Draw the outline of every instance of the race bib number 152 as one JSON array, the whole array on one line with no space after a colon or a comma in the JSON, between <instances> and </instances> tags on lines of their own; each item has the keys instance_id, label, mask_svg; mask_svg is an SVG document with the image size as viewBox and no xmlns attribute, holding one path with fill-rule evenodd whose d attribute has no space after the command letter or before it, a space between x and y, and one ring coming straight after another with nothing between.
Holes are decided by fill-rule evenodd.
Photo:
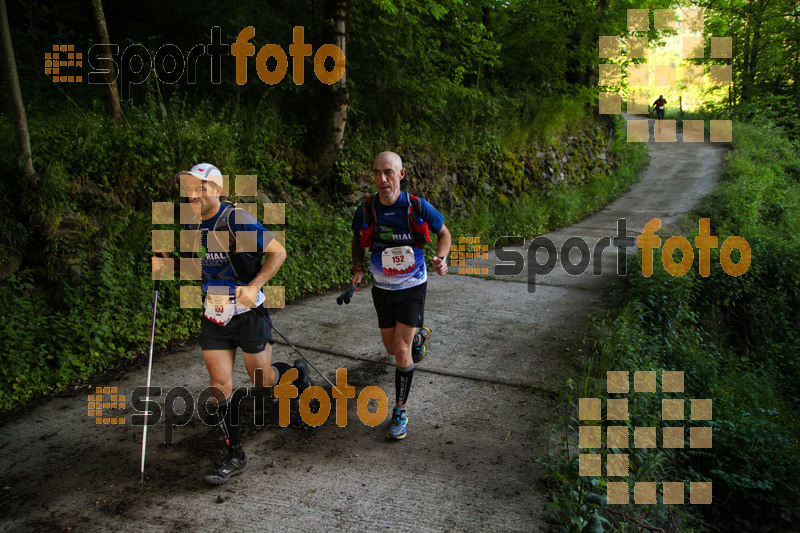
<instances>
[{"instance_id":1,"label":"race bib number 152","mask_svg":"<svg viewBox=\"0 0 800 533\"><path fill-rule=\"evenodd\" d=\"M388 276L393 276L410 273L414 269L415 263L415 258L413 248L409 246L399 246L385 249L382 253L382 265L383 273Z\"/></svg>"}]
</instances>

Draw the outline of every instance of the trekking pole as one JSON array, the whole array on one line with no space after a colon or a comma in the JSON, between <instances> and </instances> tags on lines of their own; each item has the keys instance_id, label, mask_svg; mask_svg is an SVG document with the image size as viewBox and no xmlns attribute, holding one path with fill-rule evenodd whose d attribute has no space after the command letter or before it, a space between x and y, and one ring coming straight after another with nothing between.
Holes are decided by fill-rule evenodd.
<instances>
[{"instance_id":1,"label":"trekking pole","mask_svg":"<svg viewBox=\"0 0 800 533\"><path fill-rule=\"evenodd\" d=\"M268 323L279 335L301 358L304 361L312 368L334 389L339 390L320 370L303 355L300 351L281 331L276 328L267 315L266 310L260 306L255 308L256 312L265 319Z\"/></svg>"},{"instance_id":2,"label":"trekking pole","mask_svg":"<svg viewBox=\"0 0 800 533\"><path fill-rule=\"evenodd\" d=\"M160 279L155 281L155 291L153 317L151 332L151 336L149 354L149 360L146 384L145 405L149 406L149 393L151 378L152 363L154 342L154 336L158 295L160 284ZM147 433L147 419L149 407L147 407L144 414L144 420L142 444L140 478L140 489L143 489L144 479L144 473Z\"/></svg>"},{"instance_id":3,"label":"trekking pole","mask_svg":"<svg viewBox=\"0 0 800 533\"><path fill-rule=\"evenodd\" d=\"M355 290L359 287L360 283L358 283L347 290L337 297L336 301L339 306L344 302L345 304L349 304L352 296L353 296Z\"/></svg>"}]
</instances>

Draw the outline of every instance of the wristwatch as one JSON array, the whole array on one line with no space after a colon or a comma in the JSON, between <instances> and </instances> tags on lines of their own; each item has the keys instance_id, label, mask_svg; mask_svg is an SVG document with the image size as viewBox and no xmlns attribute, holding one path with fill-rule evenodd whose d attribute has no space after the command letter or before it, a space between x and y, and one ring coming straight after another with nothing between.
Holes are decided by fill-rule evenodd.
<instances>
[{"instance_id":1,"label":"wristwatch","mask_svg":"<svg viewBox=\"0 0 800 533\"><path fill-rule=\"evenodd\" d=\"M441 260L446 262L446 256L435 256L437 257L441 259Z\"/></svg>"}]
</instances>

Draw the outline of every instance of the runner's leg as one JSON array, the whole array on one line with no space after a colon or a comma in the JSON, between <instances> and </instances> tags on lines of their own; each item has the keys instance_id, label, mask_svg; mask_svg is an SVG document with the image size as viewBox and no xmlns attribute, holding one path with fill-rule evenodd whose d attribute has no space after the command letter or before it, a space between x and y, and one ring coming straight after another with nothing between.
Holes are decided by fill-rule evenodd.
<instances>
[{"instance_id":1,"label":"runner's leg","mask_svg":"<svg viewBox=\"0 0 800 533\"><path fill-rule=\"evenodd\" d=\"M241 473L247 470L247 459L242 449L241 438L241 427L239 423L238 402L233 401L232 373L235 353L235 349L215 349L213 350L203 350L203 355L210 377L210 384L212 388L212 393L217 404L217 413L220 427L226 440L227 449L225 455L212 470L206 473L204 477L205 481L211 484L218 485L225 483L233 476Z\"/></svg>"},{"instance_id":2,"label":"runner's leg","mask_svg":"<svg viewBox=\"0 0 800 533\"><path fill-rule=\"evenodd\" d=\"M231 396L232 392L232 375L235 352L233 349L217 349L215 350L203 350L203 357L210 376L210 386L219 389L213 391L214 399L218 402L223 402Z\"/></svg>"},{"instance_id":3,"label":"runner's leg","mask_svg":"<svg viewBox=\"0 0 800 533\"><path fill-rule=\"evenodd\" d=\"M408 417L406 413L406 405L411 387L414 370L414 364L412 356L412 344L417 328L397 322L394 330L394 353L397 366L395 372L396 404L392 414L392 420L386 436L390 439L398 440L403 439L407 436L407 429Z\"/></svg>"},{"instance_id":4,"label":"runner's leg","mask_svg":"<svg viewBox=\"0 0 800 533\"><path fill-rule=\"evenodd\" d=\"M257 388L271 387L275 382L276 373L271 362L272 348L272 344L267 344L262 352L254 353L243 352L245 365L251 381Z\"/></svg>"},{"instance_id":5,"label":"runner's leg","mask_svg":"<svg viewBox=\"0 0 800 533\"><path fill-rule=\"evenodd\" d=\"M203 350L203 354L210 378L210 387L212 387L212 393L217 404L219 423L225 437L228 450L238 456L241 455L241 430L238 413L238 404L232 401L232 375L235 352L233 349L222 349L218 350Z\"/></svg>"},{"instance_id":6,"label":"runner's leg","mask_svg":"<svg viewBox=\"0 0 800 533\"><path fill-rule=\"evenodd\" d=\"M394 343L394 353L396 361L396 407L400 408L404 408L407 401L411 385L413 375L414 365L412 357L412 344L417 328L403 324L398 322L395 328Z\"/></svg>"},{"instance_id":7,"label":"runner's leg","mask_svg":"<svg viewBox=\"0 0 800 533\"><path fill-rule=\"evenodd\" d=\"M395 342L394 337L395 327L388 328L380 328L381 333L382 341L386 350L388 355L394 355L394 346Z\"/></svg>"},{"instance_id":8,"label":"runner's leg","mask_svg":"<svg viewBox=\"0 0 800 533\"><path fill-rule=\"evenodd\" d=\"M411 353L414 336L418 328L404 324L398 322L393 330L392 343L393 350L389 353L394 355L398 367L409 367L413 362Z\"/></svg>"}]
</instances>

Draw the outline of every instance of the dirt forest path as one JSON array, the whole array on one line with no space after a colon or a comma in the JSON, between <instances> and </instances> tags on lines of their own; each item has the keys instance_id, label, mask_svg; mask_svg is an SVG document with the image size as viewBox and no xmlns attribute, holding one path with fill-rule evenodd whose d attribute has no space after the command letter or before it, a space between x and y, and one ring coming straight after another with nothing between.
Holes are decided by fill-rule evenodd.
<instances>
[{"instance_id":1,"label":"dirt forest path","mask_svg":"<svg viewBox=\"0 0 800 533\"><path fill-rule=\"evenodd\" d=\"M603 256L603 276L568 276L560 266L536 280L536 292L528 293L526 272L501 280L455 275L430 277L425 322L433 329L426 360L418 366L409 402L409 437L401 442L387 442L384 437L388 421L375 428L360 422L354 400L348 401L347 427L336 427L335 406L327 422L317 432L244 422L244 442L250 469L219 488L206 485L201 478L220 448L217 429L207 427L196 414L188 424L174 428L172 442L166 445L164 420L149 430L145 491L139 491L141 428L131 426L132 409L107 410L108 416L126 417L124 425L98 425L86 414L89 389L51 399L5 422L0 433L0 530L11 531L434 531L546 531L543 513L546 495L539 478L538 447L547 425L555 420L554 405L546 391L558 389L573 371L569 361L583 349L588 314L602 309L605 285L616 275L616 256L609 250ZM600 237L616 235L618 218L626 218L629 236L639 235L646 221L659 217L667 229L674 229L683 216L717 182L726 145L679 142L649 144L653 161L640 182L600 212L571 227L548 234L558 248L570 235L584 238L592 250ZM356 293L349 306L337 306L334 294L307 299L272 314L275 324L332 380L337 368L347 368L349 384L359 393L366 385L378 385L394 400L394 364L382 349L370 295L367 291ZM155 359L152 386L186 388L196 399L208 380L199 345ZM114 387L129 400L132 389L145 384L145 367L93 386ZM290 362L297 358L286 345L276 343L273 360ZM249 385L240 357L236 361L234 386ZM470 266L494 265L494 257ZM183 412L182 400L177 401L175 411Z\"/></svg>"}]
</instances>

